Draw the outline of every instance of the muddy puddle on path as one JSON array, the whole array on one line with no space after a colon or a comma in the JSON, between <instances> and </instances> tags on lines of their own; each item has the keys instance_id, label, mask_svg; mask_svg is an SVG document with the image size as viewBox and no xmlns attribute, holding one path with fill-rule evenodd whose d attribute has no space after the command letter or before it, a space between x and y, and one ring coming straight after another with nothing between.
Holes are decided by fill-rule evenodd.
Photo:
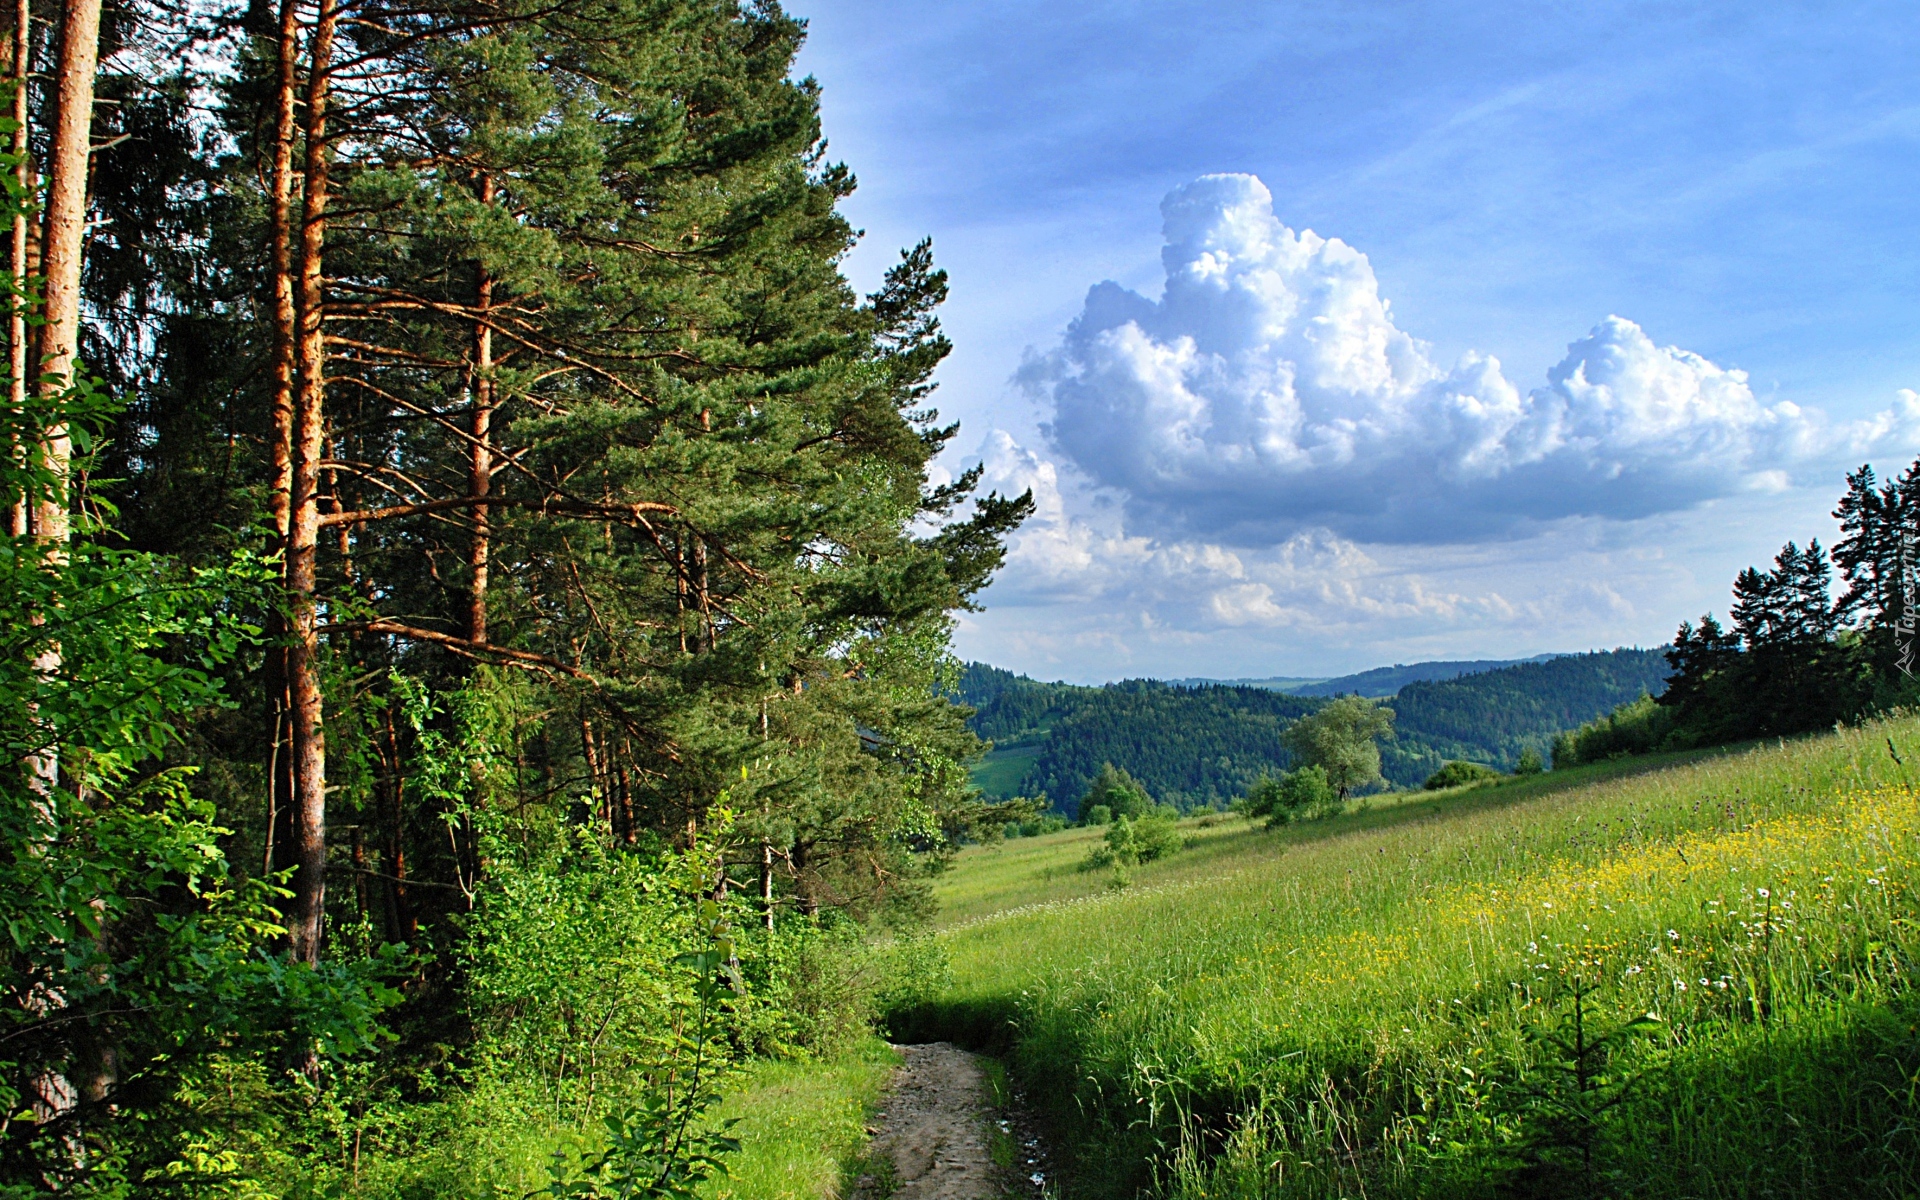
<instances>
[{"instance_id":1,"label":"muddy puddle on path","mask_svg":"<svg viewBox=\"0 0 1920 1200\"><path fill-rule=\"evenodd\" d=\"M895 1046L904 1058L879 1109L861 1173L852 1189L853 1200L1032 1200L1057 1195L1051 1162L1019 1096L1010 1092L999 1064L945 1043Z\"/></svg>"}]
</instances>

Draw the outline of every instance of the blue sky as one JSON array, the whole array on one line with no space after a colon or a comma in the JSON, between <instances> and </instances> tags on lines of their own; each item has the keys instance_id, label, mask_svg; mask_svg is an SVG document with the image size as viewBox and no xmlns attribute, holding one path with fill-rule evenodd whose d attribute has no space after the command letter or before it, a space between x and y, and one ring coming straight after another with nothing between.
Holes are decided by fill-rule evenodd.
<instances>
[{"instance_id":1,"label":"blue sky","mask_svg":"<svg viewBox=\"0 0 1920 1200\"><path fill-rule=\"evenodd\" d=\"M951 465L982 456L1003 485L1042 483L1049 504L958 639L961 653L1050 677L1317 674L1427 657L1479 657L1663 640L1679 620L1724 603L1730 573L1789 539L1831 535L1826 517L1847 461L1903 465L1920 447L1899 389L1920 387L1920 80L1913 74L1920 9L1892 4L1147 3L1094 5L821 1L793 7L811 23L801 67L822 82L827 137L862 180L846 211L868 237L848 271L869 286L899 247L930 234L955 286L945 320L958 348L942 374L941 407L964 423ZM1321 327L1404 342L1392 380L1315 389L1312 332L1232 333L1248 304L1275 329L1331 294ZM1205 188L1195 240L1163 261L1162 198L1215 172L1258 178ZM1253 291L1189 305L1162 291L1219 252ZM1086 308L1089 287L1108 279L1133 325ZM1466 404L1477 423L1435 438L1432 414Z\"/></svg>"}]
</instances>

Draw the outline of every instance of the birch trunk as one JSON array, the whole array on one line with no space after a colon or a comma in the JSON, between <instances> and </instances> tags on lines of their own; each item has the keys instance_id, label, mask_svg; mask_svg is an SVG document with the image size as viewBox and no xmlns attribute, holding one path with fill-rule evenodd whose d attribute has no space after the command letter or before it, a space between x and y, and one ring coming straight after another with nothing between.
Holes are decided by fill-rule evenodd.
<instances>
[{"instance_id":1,"label":"birch trunk","mask_svg":"<svg viewBox=\"0 0 1920 1200\"><path fill-rule=\"evenodd\" d=\"M36 179L29 158L29 106L28 85L31 74L31 10L29 0L16 0L15 27L13 31L10 75L14 86L11 115L15 123L10 149L17 158L14 174L23 194L30 194ZM16 308L9 321L9 402L16 413L25 410L30 363L29 330L24 309ZM11 228L10 269L16 304L22 303L31 274L29 222L26 212L15 214ZM28 498L23 494L14 504L8 518L10 531L16 538L29 533ZM29 452L25 446L9 446L9 453L22 454Z\"/></svg>"},{"instance_id":2,"label":"birch trunk","mask_svg":"<svg viewBox=\"0 0 1920 1200\"><path fill-rule=\"evenodd\" d=\"M490 313L495 281L483 264L478 271L475 326L471 457L469 467L469 493L477 499L489 495L493 463L490 439L495 400L493 342ZM477 502L473 507L469 563L470 573L468 637L478 647L488 642L487 595L490 560L489 505ZM490 205L495 199L495 186L491 178L481 179L480 201Z\"/></svg>"}]
</instances>

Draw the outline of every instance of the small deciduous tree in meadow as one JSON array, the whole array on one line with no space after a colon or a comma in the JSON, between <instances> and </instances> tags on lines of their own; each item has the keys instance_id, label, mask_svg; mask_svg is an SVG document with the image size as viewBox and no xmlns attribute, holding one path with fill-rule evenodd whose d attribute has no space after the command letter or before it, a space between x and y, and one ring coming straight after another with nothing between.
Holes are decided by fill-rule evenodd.
<instances>
[{"instance_id":1,"label":"small deciduous tree in meadow","mask_svg":"<svg viewBox=\"0 0 1920 1200\"><path fill-rule=\"evenodd\" d=\"M1117 816L1107 828L1103 844L1095 847L1085 864L1088 869L1109 866L1128 867L1170 856L1183 848L1184 843L1177 826L1177 818L1168 811L1146 813L1135 820L1123 815Z\"/></svg>"},{"instance_id":2,"label":"small deciduous tree in meadow","mask_svg":"<svg viewBox=\"0 0 1920 1200\"><path fill-rule=\"evenodd\" d=\"M1104 807L1111 817L1137 818L1153 811L1154 803L1147 790L1126 771L1106 762L1079 802L1078 811L1081 823L1105 823L1088 821L1096 807Z\"/></svg>"},{"instance_id":3,"label":"small deciduous tree in meadow","mask_svg":"<svg viewBox=\"0 0 1920 1200\"><path fill-rule=\"evenodd\" d=\"M1394 710L1359 696L1351 695L1334 699L1318 711L1296 721L1283 735L1284 743L1299 764L1320 767L1342 801L1356 789L1381 781L1379 739L1392 737Z\"/></svg>"}]
</instances>

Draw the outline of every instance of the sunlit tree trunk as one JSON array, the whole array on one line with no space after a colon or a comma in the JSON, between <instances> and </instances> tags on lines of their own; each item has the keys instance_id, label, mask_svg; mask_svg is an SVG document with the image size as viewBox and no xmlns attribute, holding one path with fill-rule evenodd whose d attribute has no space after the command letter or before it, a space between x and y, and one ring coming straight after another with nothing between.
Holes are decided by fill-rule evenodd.
<instances>
[{"instance_id":1,"label":"sunlit tree trunk","mask_svg":"<svg viewBox=\"0 0 1920 1200\"><path fill-rule=\"evenodd\" d=\"M292 471L291 442L295 368L296 312L292 256L292 210L295 148L298 137L297 80L299 23L297 0L282 0L276 43L277 76L274 151L269 189L271 261L273 273L274 333L273 440L269 448L271 475L270 507L278 534L284 539L288 535Z\"/></svg>"},{"instance_id":2,"label":"sunlit tree trunk","mask_svg":"<svg viewBox=\"0 0 1920 1200\"><path fill-rule=\"evenodd\" d=\"M49 147L47 204L42 249L45 280L39 334L39 362L27 364L39 377L37 391L50 402L72 387L76 376L81 297L80 293L101 11L100 0L70 0L64 5L55 80L56 113ZM32 502L31 529L50 566L65 563L70 539L70 479L71 439L65 422L54 422L42 434L38 453L51 485ZM75 1040L81 1064L79 1086L87 1101L104 1103L116 1082L116 1049L106 1032L89 1024L87 1032ZM33 754L30 766L34 788L52 810L60 773L60 751L52 743ZM51 641L36 657L33 668L44 677L54 676L64 664L60 644ZM48 743L57 731L48 730Z\"/></svg>"},{"instance_id":3,"label":"sunlit tree trunk","mask_svg":"<svg viewBox=\"0 0 1920 1200\"><path fill-rule=\"evenodd\" d=\"M50 148L44 264L46 280L40 335L40 389L46 397L56 396L72 384L79 332L81 259L86 225L87 185L101 9L99 0L68 0L64 8L57 75L57 114ZM72 448L67 429L62 423L46 431L41 454L58 484L36 507L33 532L49 547L62 547L69 539L69 505L65 480Z\"/></svg>"},{"instance_id":4,"label":"sunlit tree trunk","mask_svg":"<svg viewBox=\"0 0 1920 1200\"><path fill-rule=\"evenodd\" d=\"M273 291L273 366L272 431L269 449L269 507L281 548L285 550L290 530L292 478L292 436L297 325L293 261L293 201L298 121L299 0L282 0L275 42L276 96L273 156L269 169L269 246ZM295 852L293 763L289 734L290 702L284 624L278 611L268 617L272 644L268 647L263 680L273 717L268 779L268 868L294 865Z\"/></svg>"},{"instance_id":5,"label":"sunlit tree trunk","mask_svg":"<svg viewBox=\"0 0 1920 1200\"><path fill-rule=\"evenodd\" d=\"M46 279L39 336L40 363L28 365L41 376L37 391L44 399L55 399L70 385L75 366L79 320L80 261L84 242L87 182L100 16L100 0L77 0L65 8L56 78L57 111L49 158L50 182L43 248ZM31 501L30 528L50 566L65 563L70 535L68 484L71 442L66 424L57 421L41 433L39 446L21 448L37 456L50 478L50 487ZM49 805L59 781L59 754L48 729L43 746L28 755L30 786ZM63 665L59 643L51 641L34 657L34 671L42 677L53 677Z\"/></svg>"},{"instance_id":6,"label":"sunlit tree trunk","mask_svg":"<svg viewBox=\"0 0 1920 1200\"><path fill-rule=\"evenodd\" d=\"M293 397L287 583L292 626L287 661L294 796L294 901L288 924L290 946L296 959L313 964L320 957L326 890L325 740L323 702L318 676L317 593L318 487L325 448L325 354L323 320L325 282L322 271L329 192L330 157L327 136L327 109L337 8L332 0L321 0L311 36L296 285L298 327L295 348L296 385Z\"/></svg>"}]
</instances>

